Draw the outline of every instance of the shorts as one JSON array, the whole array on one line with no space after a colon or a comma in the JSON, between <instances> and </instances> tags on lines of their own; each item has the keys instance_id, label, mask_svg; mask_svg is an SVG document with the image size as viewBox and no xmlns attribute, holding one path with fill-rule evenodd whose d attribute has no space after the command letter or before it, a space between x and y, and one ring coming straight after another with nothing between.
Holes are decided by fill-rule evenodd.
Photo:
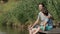
<instances>
[{"instance_id":1,"label":"shorts","mask_svg":"<svg viewBox=\"0 0 60 34\"><path fill-rule=\"evenodd\" d=\"M50 26L46 25L45 30L43 25L42 25L41 24L40 29L44 31L44 30L47 31L51 30L53 27L54 26Z\"/></svg>"}]
</instances>

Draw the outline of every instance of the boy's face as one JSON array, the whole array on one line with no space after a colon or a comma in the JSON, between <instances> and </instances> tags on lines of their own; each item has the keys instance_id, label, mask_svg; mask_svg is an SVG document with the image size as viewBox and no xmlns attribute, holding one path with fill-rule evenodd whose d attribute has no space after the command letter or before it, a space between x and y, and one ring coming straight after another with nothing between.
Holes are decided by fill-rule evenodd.
<instances>
[{"instance_id":1,"label":"boy's face","mask_svg":"<svg viewBox=\"0 0 60 34\"><path fill-rule=\"evenodd\" d=\"M43 7L40 3L39 8L40 11L41 9L42 11Z\"/></svg>"}]
</instances>

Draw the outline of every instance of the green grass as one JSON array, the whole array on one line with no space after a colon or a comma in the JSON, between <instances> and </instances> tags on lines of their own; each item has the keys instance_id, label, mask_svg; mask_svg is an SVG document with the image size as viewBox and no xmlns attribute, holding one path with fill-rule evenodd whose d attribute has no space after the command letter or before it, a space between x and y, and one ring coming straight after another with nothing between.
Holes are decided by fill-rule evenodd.
<instances>
[{"instance_id":1,"label":"green grass","mask_svg":"<svg viewBox=\"0 0 60 34\"><path fill-rule=\"evenodd\" d=\"M9 0L8 2L4 4L0 4L0 13L1 11L0 16L0 23L2 24L3 23L7 23L9 25L12 23L18 25L19 24L23 24L23 25L27 24L34 23L37 18L39 10L38 9L38 3L43 2L49 11L55 19L56 21L60 20L59 18L60 16L59 17L60 13L59 10L60 12L60 7L59 9L60 5L60 0L17 0L19 1L13 0Z\"/></svg>"}]
</instances>

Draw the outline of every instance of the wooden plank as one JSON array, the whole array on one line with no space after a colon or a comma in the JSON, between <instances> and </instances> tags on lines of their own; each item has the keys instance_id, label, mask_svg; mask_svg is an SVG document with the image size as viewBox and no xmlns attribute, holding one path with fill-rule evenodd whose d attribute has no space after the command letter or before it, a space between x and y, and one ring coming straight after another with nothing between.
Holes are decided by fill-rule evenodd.
<instances>
[{"instance_id":1,"label":"wooden plank","mask_svg":"<svg viewBox=\"0 0 60 34\"><path fill-rule=\"evenodd\" d=\"M49 31L42 31L42 33L47 34L60 34L60 28L55 28ZM41 32L40 31L40 33L41 33Z\"/></svg>"}]
</instances>

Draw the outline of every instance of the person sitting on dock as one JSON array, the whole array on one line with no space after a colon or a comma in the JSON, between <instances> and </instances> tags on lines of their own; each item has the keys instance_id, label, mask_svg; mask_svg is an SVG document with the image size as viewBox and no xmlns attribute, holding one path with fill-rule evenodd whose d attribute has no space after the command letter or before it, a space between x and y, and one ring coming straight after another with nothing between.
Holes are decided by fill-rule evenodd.
<instances>
[{"instance_id":1,"label":"person sitting on dock","mask_svg":"<svg viewBox=\"0 0 60 34\"><path fill-rule=\"evenodd\" d=\"M33 25L28 27L29 31L29 34L36 34L37 32L41 32L46 30L47 31L54 29L53 28L53 23L51 14L50 14L43 3L39 3L39 7L40 13L39 11L38 17L34 24ZM33 27L37 24L38 24L39 20L41 22L40 25L38 25L37 27Z\"/></svg>"}]
</instances>

